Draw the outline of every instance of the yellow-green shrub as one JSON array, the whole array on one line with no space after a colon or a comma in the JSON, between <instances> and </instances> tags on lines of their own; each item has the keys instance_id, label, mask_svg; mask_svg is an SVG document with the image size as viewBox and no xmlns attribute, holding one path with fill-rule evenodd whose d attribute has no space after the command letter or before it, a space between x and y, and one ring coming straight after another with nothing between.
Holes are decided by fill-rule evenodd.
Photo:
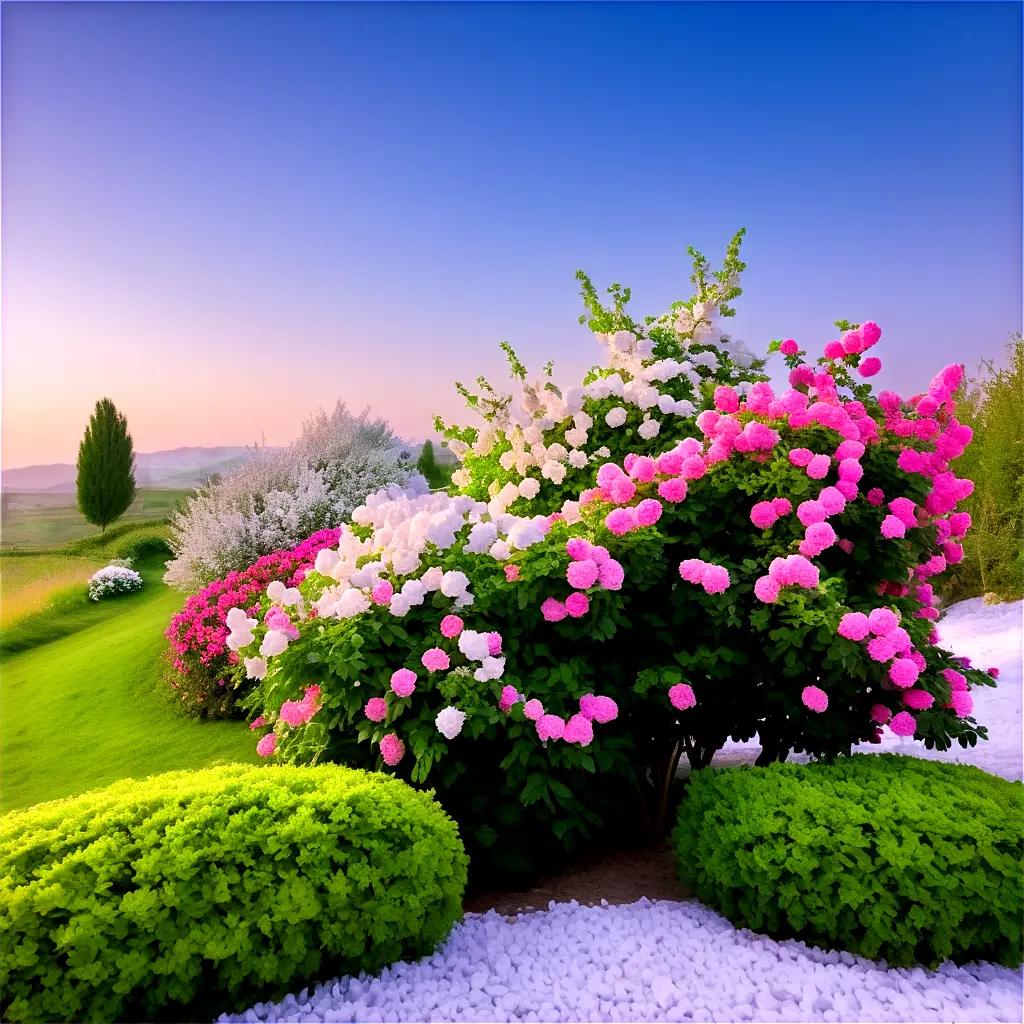
<instances>
[{"instance_id":1,"label":"yellow-green shrub","mask_svg":"<svg viewBox=\"0 0 1024 1024\"><path fill-rule=\"evenodd\" d=\"M1024 786L967 766L892 755L859 755L827 764L780 764L769 767L703 771L692 777L674 836L680 874L702 899L738 925L779 937L797 937L815 945L846 950L901 965L982 959L1015 966L1021 962L1024 915L1024 871L1020 858L1024 837Z\"/></svg>"},{"instance_id":2,"label":"yellow-green shrub","mask_svg":"<svg viewBox=\"0 0 1024 1024\"><path fill-rule=\"evenodd\" d=\"M459 918L468 865L455 825L432 798L391 777L331 766L305 768L233 766L121 782L77 798L43 804L0 820L0 998L4 1021L189 1018L235 1009L330 972L373 971L394 960L428 953Z\"/></svg>"}]
</instances>

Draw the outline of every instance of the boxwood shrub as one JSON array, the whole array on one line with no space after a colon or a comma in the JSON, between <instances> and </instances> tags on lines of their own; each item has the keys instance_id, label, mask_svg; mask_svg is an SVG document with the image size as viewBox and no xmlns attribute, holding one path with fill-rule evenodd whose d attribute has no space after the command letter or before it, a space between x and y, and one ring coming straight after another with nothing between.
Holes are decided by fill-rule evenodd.
<instances>
[{"instance_id":1,"label":"boxwood shrub","mask_svg":"<svg viewBox=\"0 0 1024 1024\"><path fill-rule=\"evenodd\" d=\"M735 924L777 937L796 937L815 945L845 950L901 966L982 959L1015 966L1021 962L1024 919L1024 871L1020 857L1024 840L1024 787L971 767L892 755L859 755L829 763L702 771L692 777L673 835L680 875L703 901L719 910Z\"/></svg>"},{"instance_id":2,"label":"boxwood shrub","mask_svg":"<svg viewBox=\"0 0 1024 1024\"><path fill-rule=\"evenodd\" d=\"M124 781L73 799L43 804L0 820L0 1006L3 1021L200 1019L233 1010L334 972L373 971L394 960L427 954L460 916L468 863L455 825L432 798L391 777L332 766L290 767L231 766Z\"/></svg>"}]
</instances>

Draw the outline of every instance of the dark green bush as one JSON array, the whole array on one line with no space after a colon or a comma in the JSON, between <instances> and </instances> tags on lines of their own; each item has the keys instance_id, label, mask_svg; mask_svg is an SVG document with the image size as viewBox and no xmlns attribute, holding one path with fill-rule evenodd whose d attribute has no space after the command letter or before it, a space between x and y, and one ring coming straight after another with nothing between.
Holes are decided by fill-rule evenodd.
<instances>
[{"instance_id":1,"label":"dark green bush","mask_svg":"<svg viewBox=\"0 0 1024 1024\"><path fill-rule=\"evenodd\" d=\"M693 776L674 833L680 875L703 901L719 910L735 924L778 937L796 937L814 945L842 949L898 965L982 959L1015 966L1021 963L1024 920L1024 872L1020 861L1024 837L1024 787L971 767L891 755L860 755L828 764L779 764L769 767L703 771Z\"/></svg>"},{"instance_id":2,"label":"dark green bush","mask_svg":"<svg viewBox=\"0 0 1024 1024\"><path fill-rule=\"evenodd\" d=\"M200 1019L282 993L290 985L338 972L374 971L395 960L429 953L460 915L467 863L456 827L432 798L391 777L331 766L309 768L233 766L121 782L74 799L43 804L0 820L0 1000L4 1021Z\"/></svg>"}]
</instances>

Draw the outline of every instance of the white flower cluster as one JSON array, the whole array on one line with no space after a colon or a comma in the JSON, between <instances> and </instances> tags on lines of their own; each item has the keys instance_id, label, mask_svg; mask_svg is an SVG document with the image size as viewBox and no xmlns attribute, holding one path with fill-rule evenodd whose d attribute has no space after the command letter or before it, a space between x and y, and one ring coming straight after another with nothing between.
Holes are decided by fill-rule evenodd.
<instances>
[{"instance_id":1,"label":"white flower cluster","mask_svg":"<svg viewBox=\"0 0 1024 1024\"><path fill-rule=\"evenodd\" d=\"M271 551L291 548L318 530L340 526L369 493L394 482L407 482L411 466L397 455L395 438L384 421L352 416L341 403L330 416L322 413L305 423L301 437L288 449L256 449L249 463L190 497L186 511L174 514L171 521L171 543L176 557L168 563L167 582L187 590L195 589L234 570L241 570Z\"/></svg>"},{"instance_id":2,"label":"white flower cluster","mask_svg":"<svg viewBox=\"0 0 1024 1024\"><path fill-rule=\"evenodd\" d=\"M96 601L109 596L134 592L143 589L143 579L139 573L123 565L110 564L96 571L90 578L88 582L88 596L90 600Z\"/></svg>"}]
</instances>

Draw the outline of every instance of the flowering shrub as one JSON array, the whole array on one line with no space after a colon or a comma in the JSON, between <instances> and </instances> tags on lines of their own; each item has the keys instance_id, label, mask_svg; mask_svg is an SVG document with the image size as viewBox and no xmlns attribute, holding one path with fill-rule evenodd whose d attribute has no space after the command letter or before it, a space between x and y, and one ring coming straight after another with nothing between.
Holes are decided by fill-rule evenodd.
<instances>
[{"instance_id":1,"label":"flowering shrub","mask_svg":"<svg viewBox=\"0 0 1024 1024\"><path fill-rule=\"evenodd\" d=\"M337 545L341 529L320 530L289 550L276 551L263 556L243 571L229 573L225 578L214 581L187 599L182 609L173 617L165 634L169 642L171 671L168 681L187 712L207 717L220 717L233 711L240 687L246 687L247 676L237 654L227 644L229 628L226 620L230 609L237 606L249 615L259 616L260 602L267 603L266 590L272 584L278 584L281 593L298 585L312 567L315 557L321 550Z\"/></svg>"},{"instance_id":2,"label":"flowering shrub","mask_svg":"<svg viewBox=\"0 0 1024 1024\"><path fill-rule=\"evenodd\" d=\"M683 801L674 838L680 875L704 902L718 910L737 925L782 938L794 937L830 949L842 949L901 966L987 960L1015 967L1021 963L1024 908L1020 852L1024 837L1024 787L970 767L888 755L873 757L860 755L831 764L789 765L698 773Z\"/></svg>"},{"instance_id":3,"label":"flowering shrub","mask_svg":"<svg viewBox=\"0 0 1024 1024\"><path fill-rule=\"evenodd\" d=\"M90 600L98 601L103 598L131 593L141 590L143 585L143 580L140 574L125 564L109 564L95 572L90 578L88 584L88 595Z\"/></svg>"},{"instance_id":4,"label":"flowering shrub","mask_svg":"<svg viewBox=\"0 0 1024 1024\"><path fill-rule=\"evenodd\" d=\"M270 997L325 968L354 973L429 954L460 916L467 861L455 825L432 799L391 778L330 766L270 769L235 765L124 781L72 799L41 804L0 820L0 929L5 953L0 961L0 1007L5 1021L199 1020Z\"/></svg>"},{"instance_id":5,"label":"flowering shrub","mask_svg":"<svg viewBox=\"0 0 1024 1024\"><path fill-rule=\"evenodd\" d=\"M406 455L396 454L396 440L385 420L371 420L366 412L354 418L340 402L330 416L322 412L305 423L300 438L287 449L256 449L250 461L219 482L208 485L188 500L187 508L171 518L171 545L175 557L168 563L167 582L188 591L245 568L267 553L289 548L316 531L335 527L346 519L367 494L393 482L406 482L412 470Z\"/></svg>"},{"instance_id":6,"label":"flowering shrub","mask_svg":"<svg viewBox=\"0 0 1024 1024\"><path fill-rule=\"evenodd\" d=\"M958 559L969 518L954 509L972 487L947 468L971 439L952 411L963 368L951 365L912 399L872 391L878 325L839 323L841 336L815 361L791 338L768 346L786 359L789 386L777 392L756 360L719 325L739 291L739 235L717 273L694 254L695 297L640 325L625 313L628 292L613 285L611 308L603 308L585 277L582 291L609 365L591 370L581 388L562 390L549 375L534 384L510 351L518 396L502 395L484 380L466 401L484 417L484 427L443 428L463 462L449 495L391 488L369 496L340 535L338 549L319 552L313 572L261 623L240 607L227 624L251 676L261 680L248 702L264 729L260 753L299 762L322 758L389 766L416 782L433 785L474 841L505 857L544 851L546 841L567 847L637 807L661 823L679 756L702 768L728 739L761 736L763 764L799 751L830 758L888 729L938 747L973 744L986 733L971 718L970 688L993 680L937 647L931 580ZM280 715L286 701L310 709L297 727Z\"/></svg>"}]
</instances>

